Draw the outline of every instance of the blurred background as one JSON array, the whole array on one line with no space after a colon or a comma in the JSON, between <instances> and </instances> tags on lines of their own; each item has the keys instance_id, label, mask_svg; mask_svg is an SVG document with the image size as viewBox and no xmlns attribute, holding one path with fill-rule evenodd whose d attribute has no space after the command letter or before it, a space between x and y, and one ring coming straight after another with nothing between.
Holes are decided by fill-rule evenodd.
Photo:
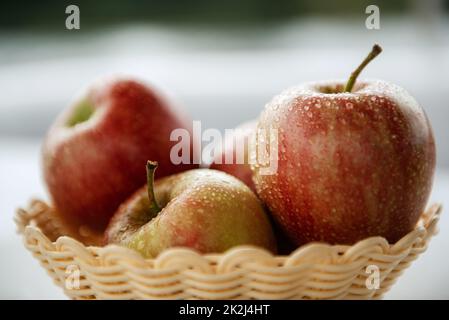
<instances>
[{"instance_id":1,"label":"blurred background","mask_svg":"<svg viewBox=\"0 0 449 320\"><path fill-rule=\"evenodd\" d=\"M3 3L0 12L0 245L0 298L36 298L51 299L64 297L25 250L16 234L12 218L16 207L25 205L31 196L46 197L39 170L39 147L46 130L58 113L67 106L77 93L98 77L114 74L133 75L144 79L164 89L186 109L194 120L201 120L204 128L231 128L244 121L256 117L271 97L287 87L305 81L347 77L376 42L382 45L384 53L367 67L361 77L385 79L406 88L425 109L432 123L437 141L438 167L431 201L443 202L449 198L449 137L447 127L449 115L449 1L437 0L426 1L410 0L388 1L253 0L129 1L45 1L10 1ZM385 298L449 298L449 259L445 258L448 242L449 220L443 215L440 234L432 243L427 253L408 270ZM66 30L66 6L76 4L80 10L80 30ZM364 23L370 14L365 13L367 5L377 5L380 10L380 30L369 30Z\"/></svg>"}]
</instances>

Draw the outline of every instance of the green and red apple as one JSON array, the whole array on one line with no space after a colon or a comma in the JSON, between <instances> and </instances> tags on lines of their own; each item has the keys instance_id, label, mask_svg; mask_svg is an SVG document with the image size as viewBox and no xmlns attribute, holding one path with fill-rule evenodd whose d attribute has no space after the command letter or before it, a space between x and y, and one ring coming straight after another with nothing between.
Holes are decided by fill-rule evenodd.
<instances>
[{"instance_id":1,"label":"green and red apple","mask_svg":"<svg viewBox=\"0 0 449 320\"><path fill-rule=\"evenodd\" d=\"M157 90L137 80L124 78L114 78L107 81L102 81L92 86L67 109L60 114L56 121L51 127L44 141L42 152L43 175L53 202L58 211L75 231L81 228L95 232L103 232L113 214L121 203L145 183L145 165L148 158L156 159L160 165L158 172L159 178L194 167L189 165L174 165L170 160L170 149L175 142L170 141L170 132L178 127L190 130L191 122Z\"/></svg>"},{"instance_id":2,"label":"green and red apple","mask_svg":"<svg viewBox=\"0 0 449 320\"><path fill-rule=\"evenodd\" d=\"M186 247L194 249L202 253L219 253L238 245L252 245L261 247L276 252L276 241L268 218L257 196L242 182L236 178L223 172L207 169L195 169L160 179L153 183L154 171L157 165L153 162L147 162L147 175L148 183L122 204L111 220L109 225L105 232L105 243L123 245L138 251L145 257L155 257L165 249L173 247Z\"/></svg>"},{"instance_id":3,"label":"green and red apple","mask_svg":"<svg viewBox=\"0 0 449 320\"><path fill-rule=\"evenodd\" d=\"M292 240L298 245L313 241L322 241L334 244L351 244L370 236L383 236L393 244L414 228L427 202L432 184L435 165L435 144L431 126L424 111L412 96L399 86L384 81L356 80L357 76L366 64L382 50L376 45L371 53L351 76L349 81L327 81L305 84L288 89L277 96L267 105L258 122L258 128L266 130L278 129L278 170L273 175L262 175L258 164L252 167L254 180L259 196L269 208L277 222Z\"/></svg>"}]
</instances>

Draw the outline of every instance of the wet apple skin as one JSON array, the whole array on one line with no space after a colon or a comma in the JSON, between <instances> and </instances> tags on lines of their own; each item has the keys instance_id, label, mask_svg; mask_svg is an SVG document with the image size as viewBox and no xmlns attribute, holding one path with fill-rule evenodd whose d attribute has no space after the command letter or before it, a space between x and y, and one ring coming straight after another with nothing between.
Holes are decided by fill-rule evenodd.
<instances>
[{"instance_id":1,"label":"wet apple skin","mask_svg":"<svg viewBox=\"0 0 449 320\"><path fill-rule=\"evenodd\" d=\"M124 245L137 251L146 257L155 257L166 249L174 247L187 247L202 253L219 253L239 245L252 245L264 248L274 253L276 252L276 242L271 225L259 199L243 182L228 174L216 170L204 169L195 169L157 180L155 184L155 196L162 210L156 215L152 216L149 212L149 203L146 186L142 187L120 207L114 216L105 232L105 243L112 243ZM128 219L130 215L147 218L134 223Z\"/></svg>"},{"instance_id":2,"label":"wet apple skin","mask_svg":"<svg viewBox=\"0 0 449 320\"><path fill-rule=\"evenodd\" d=\"M352 93L321 93L324 86L338 90L342 82L311 83L289 89L274 98L266 107L259 120L258 128L268 130L273 127L279 131L278 171L272 175L261 175L259 167L253 166L253 177L259 197L266 203L277 222L293 241L298 245L313 241L327 242L333 244L351 244L370 236L382 236L393 244L414 228L428 200L433 180L435 165L435 142L430 124L423 110L405 90L383 81L359 82Z\"/></svg>"}]
</instances>

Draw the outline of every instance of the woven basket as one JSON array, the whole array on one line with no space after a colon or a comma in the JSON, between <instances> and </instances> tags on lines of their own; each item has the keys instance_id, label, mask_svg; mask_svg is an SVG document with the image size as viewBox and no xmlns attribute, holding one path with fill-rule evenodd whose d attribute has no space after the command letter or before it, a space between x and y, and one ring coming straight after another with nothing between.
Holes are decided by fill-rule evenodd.
<instances>
[{"instance_id":1,"label":"woven basket","mask_svg":"<svg viewBox=\"0 0 449 320\"><path fill-rule=\"evenodd\" d=\"M73 238L66 236L51 207L39 200L33 200L27 210L19 209L15 218L19 233L23 234L25 246L38 259L57 285L61 287L67 296L76 299L362 299L381 298L390 288L399 276L427 247L430 239L435 233L441 209L441 205L432 205L422 216L416 228L392 246L382 237L368 238L352 246L331 245L315 243L303 246L287 256L275 256L259 248L244 246L234 248L222 254L202 255L188 249L175 248L166 250L155 259L144 259L138 253L126 248L112 245L104 247L87 247ZM367 271L367 267L372 265L378 268L378 290L366 284L372 274ZM80 277L78 282L74 281L74 274Z\"/></svg>"}]
</instances>

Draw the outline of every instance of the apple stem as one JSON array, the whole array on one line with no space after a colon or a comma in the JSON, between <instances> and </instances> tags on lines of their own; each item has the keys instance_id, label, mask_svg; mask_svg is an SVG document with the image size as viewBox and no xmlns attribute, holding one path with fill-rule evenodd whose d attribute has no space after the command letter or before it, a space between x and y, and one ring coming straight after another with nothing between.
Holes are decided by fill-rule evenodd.
<instances>
[{"instance_id":1,"label":"apple stem","mask_svg":"<svg viewBox=\"0 0 449 320\"><path fill-rule=\"evenodd\" d=\"M146 169L147 175L147 185L148 197L150 204L150 208L151 212L156 213L157 213L162 210L159 206L155 197L154 190L154 174L156 169L158 165L158 163L154 161L147 161Z\"/></svg>"},{"instance_id":2,"label":"apple stem","mask_svg":"<svg viewBox=\"0 0 449 320\"><path fill-rule=\"evenodd\" d=\"M344 89L344 92L351 92L358 76L368 63L371 61L378 55L382 52L382 48L377 44L375 44L372 49L371 51L362 62L355 71L352 72L348 80Z\"/></svg>"}]
</instances>

